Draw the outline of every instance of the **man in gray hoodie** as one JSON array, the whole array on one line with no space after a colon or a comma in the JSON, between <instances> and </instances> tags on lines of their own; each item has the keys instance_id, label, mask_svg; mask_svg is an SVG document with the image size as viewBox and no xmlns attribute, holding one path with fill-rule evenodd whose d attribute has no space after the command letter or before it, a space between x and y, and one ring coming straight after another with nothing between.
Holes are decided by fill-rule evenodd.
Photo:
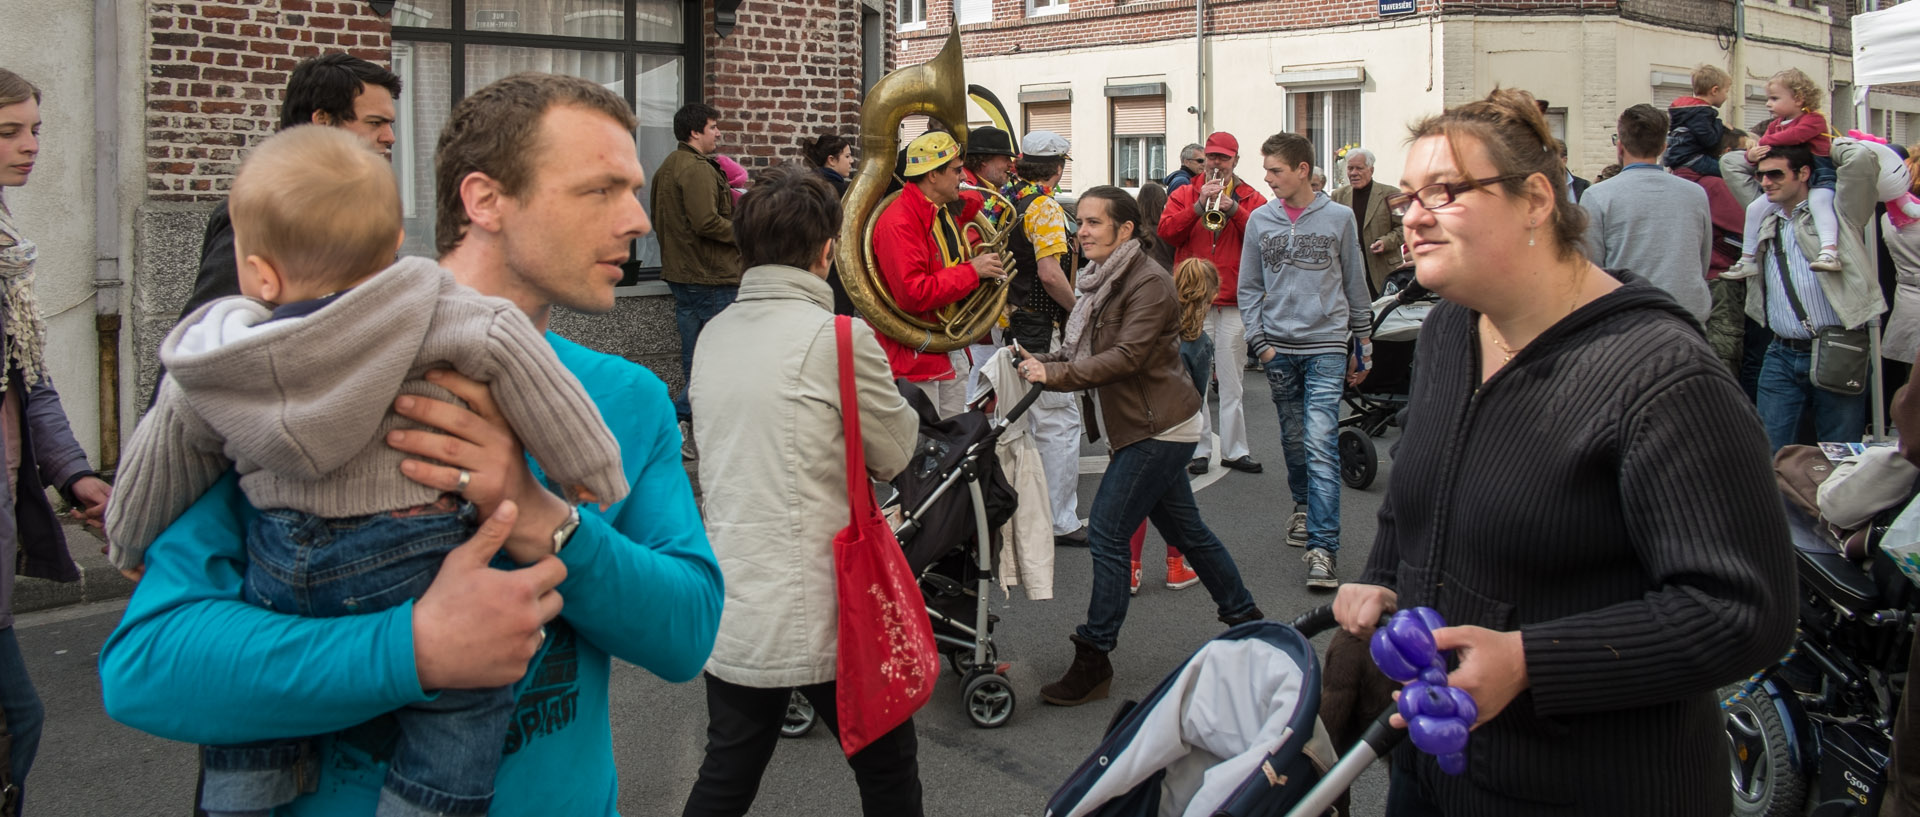
<instances>
[{"instance_id":1,"label":"man in gray hoodie","mask_svg":"<svg viewBox=\"0 0 1920 817\"><path fill-rule=\"evenodd\" d=\"M1338 457L1338 414L1344 383L1358 383L1370 361L1371 310L1357 224L1351 209L1312 189L1313 147L1304 136L1283 132L1268 138L1261 148L1263 166L1276 198L1252 212L1247 223L1237 291L1249 342L1266 372L1281 421L1285 459L1294 507L1288 526L1288 544L1305 547L1308 587L1336 589L1335 556L1339 547L1340 467Z\"/></svg>"}]
</instances>

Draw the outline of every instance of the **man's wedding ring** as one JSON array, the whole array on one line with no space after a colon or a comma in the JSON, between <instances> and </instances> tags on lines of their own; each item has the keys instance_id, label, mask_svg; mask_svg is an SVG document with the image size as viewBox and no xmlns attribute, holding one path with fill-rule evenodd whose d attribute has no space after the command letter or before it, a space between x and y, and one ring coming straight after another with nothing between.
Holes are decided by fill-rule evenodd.
<instances>
[{"instance_id":1,"label":"man's wedding ring","mask_svg":"<svg viewBox=\"0 0 1920 817\"><path fill-rule=\"evenodd\" d=\"M458 479L455 487L454 492L458 494L464 494L464 492L469 486L472 476L471 472L465 469L460 469Z\"/></svg>"}]
</instances>

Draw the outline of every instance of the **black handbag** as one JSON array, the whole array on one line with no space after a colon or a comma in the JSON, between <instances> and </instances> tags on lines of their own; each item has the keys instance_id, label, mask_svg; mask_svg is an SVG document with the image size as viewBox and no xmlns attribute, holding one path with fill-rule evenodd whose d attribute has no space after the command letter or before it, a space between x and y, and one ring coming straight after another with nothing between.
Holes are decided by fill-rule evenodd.
<instances>
[{"instance_id":1,"label":"black handbag","mask_svg":"<svg viewBox=\"0 0 1920 817\"><path fill-rule=\"evenodd\" d=\"M1776 235L1773 245L1776 272L1791 307L1801 324L1812 336L1809 378L1814 387L1827 391L1848 396L1859 395L1865 391L1871 374L1872 357L1868 332L1863 329L1849 329L1839 326L1813 327L1801 302L1786 272L1788 263L1781 242L1793 239L1784 227Z\"/></svg>"}]
</instances>

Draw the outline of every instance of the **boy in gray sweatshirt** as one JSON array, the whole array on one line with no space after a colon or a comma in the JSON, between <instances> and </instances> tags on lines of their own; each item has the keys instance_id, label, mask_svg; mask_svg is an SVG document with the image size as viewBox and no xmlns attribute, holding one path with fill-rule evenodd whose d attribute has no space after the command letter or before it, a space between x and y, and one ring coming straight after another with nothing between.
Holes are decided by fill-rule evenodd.
<instances>
[{"instance_id":1,"label":"boy in gray sweatshirt","mask_svg":"<svg viewBox=\"0 0 1920 817\"><path fill-rule=\"evenodd\" d=\"M1249 344L1265 369L1280 417L1288 482L1295 506L1288 525L1288 544L1304 548L1308 587L1336 589L1335 559L1339 546L1340 466L1338 456L1338 420L1340 400L1356 351L1363 367L1370 361L1372 316L1357 224L1351 209L1312 189L1313 150L1310 141L1295 133L1278 133L1261 145L1264 169L1276 197L1248 216L1237 292Z\"/></svg>"},{"instance_id":2,"label":"boy in gray sweatshirt","mask_svg":"<svg viewBox=\"0 0 1920 817\"><path fill-rule=\"evenodd\" d=\"M147 546L230 467L259 515L248 527L245 593L249 602L293 615L326 617L380 611L415 599L427 589L447 553L473 535L476 511L463 497L422 486L400 474L402 455L384 441L390 430L418 427L390 411L399 394L456 399L422 379L428 370L450 368L489 384L491 397L530 453L570 500L612 504L629 491L617 444L586 393L518 306L463 287L432 260L410 257L389 265L400 240L401 208L391 168L356 138L333 128L298 127L265 140L243 164L229 199L243 296L208 303L180 322L159 353L168 370L155 403L133 435L106 519L114 565L137 574ZM441 690L434 700L393 713L402 732L377 814L485 814L513 704L511 689ZM211 815L263 813L292 800L313 777L316 753L300 739L205 748L202 806Z\"/></svg>"}]
</instances>

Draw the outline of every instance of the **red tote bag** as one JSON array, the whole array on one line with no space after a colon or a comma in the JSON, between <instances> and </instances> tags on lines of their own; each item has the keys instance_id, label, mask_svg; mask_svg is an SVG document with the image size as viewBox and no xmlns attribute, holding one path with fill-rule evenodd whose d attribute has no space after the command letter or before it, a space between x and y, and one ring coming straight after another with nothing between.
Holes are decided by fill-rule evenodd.
<instances>
[{"instance_id":1,"label":"red tote bag","mask_svg":"<svg viewBox=\"0 0 1920 817\"><path fill-rule=\"evenodd\" d=\"M842 749L850 757L905 722L929 700L939 673L938 653L923 598L895 536L878 509L865 462L854 376L850 317L835 318L851 524L836 536L834 544L839 609L836 705Z\"/></svg>"}]
</instances>

